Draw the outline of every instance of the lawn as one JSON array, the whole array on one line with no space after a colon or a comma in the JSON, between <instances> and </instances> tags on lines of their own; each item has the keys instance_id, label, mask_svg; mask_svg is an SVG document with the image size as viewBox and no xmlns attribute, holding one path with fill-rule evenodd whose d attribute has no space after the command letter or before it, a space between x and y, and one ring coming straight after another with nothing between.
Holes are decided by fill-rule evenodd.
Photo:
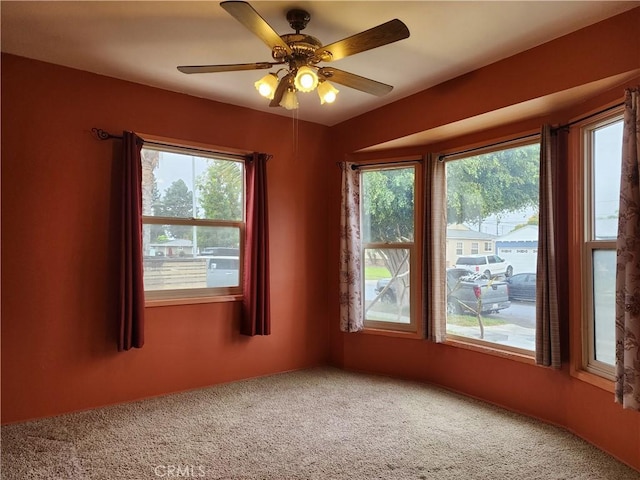
<instances>
[{"instance_id":1,"label":"lawn","mask_svg":"<svg viewBox=\"0 0 640 480\"><path fill-rule=\"evenodd\" d=\"M390 278L391 274L387 268L383 266L365 266L365 280L378 280L384 278Z\"/></svg>"},{"instance_id":2,"label":"lawn","mask_svg":"<svg viewBox=\"0 0 640 480\"><path fill-rule=\"evenodd\" d=\"M478 326L478 320L476 316L472 315L465 315L447 314L447 323L459 326L465 326L469 327ZM506 321L500 319L492 318L482 317L482 319L484 326L492 326L503 325L507 323Z\"/></svg>"}]
</instances>

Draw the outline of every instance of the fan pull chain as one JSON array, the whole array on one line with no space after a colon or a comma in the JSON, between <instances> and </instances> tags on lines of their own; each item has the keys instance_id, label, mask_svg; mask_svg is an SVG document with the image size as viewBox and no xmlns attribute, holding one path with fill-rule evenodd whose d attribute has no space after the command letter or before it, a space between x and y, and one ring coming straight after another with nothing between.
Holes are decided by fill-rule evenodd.
<instances>
[{"instance_id":1,"label":"fan pull chain","mask_svg":"<svg viewBox=\"0 0 640 480\"><path fill-rule=\"evenodd\" d=\"M299 131L299 118L298 109L294 109L292 112L292 131L293 149L294 159L297 159L298 153L298 149L299 141L298 143Z\"/></svg>"}]
</instances>

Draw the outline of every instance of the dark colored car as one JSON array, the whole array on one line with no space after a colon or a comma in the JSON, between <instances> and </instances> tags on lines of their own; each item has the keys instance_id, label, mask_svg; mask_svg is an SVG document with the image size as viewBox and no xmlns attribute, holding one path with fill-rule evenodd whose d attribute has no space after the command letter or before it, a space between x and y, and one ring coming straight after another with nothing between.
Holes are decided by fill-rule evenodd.
<instances>
[{"instance_id":1,"label":"dark colored car","mask_svg":"<svg viewBox=\"0 0 640 480\"><path fill-rule=\"evenodd\" d=\"M447 276L447 313L459 313L470 312L474 313L480 305L482 312L498 312L510 306L508 285L505 281L493 280L482 274L461 268L448 268L446 272ZM397 293L395 284L389 285L389 277L378 280L375 290L376 294L381 296L382 301L388 303L397 303Z\"/></svg>"},{"instance_id":2,"label":"dark colored car","mask_svg":"<svg viewBox=\"0 0 640 480\"><path fill-rule=\"evenodd\" d=\"M391 279L389 278L378 279L375 289L376 295L380 295L380 293L384 291L381 297L381 300L386 303L397 303L396 286L392 284L393 285L388 286Z\"/></svg>"},{"instance_id":3,"label":"dark colored car","mask_svg":"<svg viewBox=\"0 0 640 480\"><path fill-rule=\"evenodd\" d=\"M537 275L534 273L521 273L512 276L507 280L509 284L509 299L513 300L536 301L536 279Z\"/></svg>"}]
</instances>

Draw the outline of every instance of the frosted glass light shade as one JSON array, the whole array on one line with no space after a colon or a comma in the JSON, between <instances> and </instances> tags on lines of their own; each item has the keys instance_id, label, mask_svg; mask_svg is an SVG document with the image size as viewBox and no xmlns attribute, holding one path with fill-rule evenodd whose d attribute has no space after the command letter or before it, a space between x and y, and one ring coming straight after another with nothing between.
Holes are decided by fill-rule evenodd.
<instances>
[{"instance_id":1,"label":"frosted glass light shade","mask_svg":"<svg viewBox=\"0 0 640 480\"><path fill-rule=\"evenodd\" d=\"M308 66L303 66L298 69L294 82L296 89L302 92L309 92L316 88L318 84L318 78L316 72Z\"/></svg>"},{"instance_id":2,"label":"frosted glass light shade","mask_svg":"<svg viewBox=\"0 0 640 480\"><path fill-rule=\"evenodd\" d=\"M325 81L318 84L317 91L320 98L321 104L328 103L332 103L335 101L336 97L339 92L339 90L334 87L329 81Z\"/></svg>"},{"instance_id":3,"label":"frosted glass light shade","mask_svg":"<svg viewBox=\"0 0 640 480\"><path fill-rule=\"evenodd\" d=\"M259 80L254 84L260 95L269 99L273 99L275 91L277 87L278 83L278 78L274 73L269 73Z\"/></svg>"},{"instance_id":4,"label":"frosted glass light shade","mask_svg":"<svg viewBox=\"0 0 640 480\"><path fill-rule=\"evenodd\" d=\"M288 89L284 94L279 105L288 110L298 109L298 101L297 96L295 90Z\"/></svg>"}]
</instances>

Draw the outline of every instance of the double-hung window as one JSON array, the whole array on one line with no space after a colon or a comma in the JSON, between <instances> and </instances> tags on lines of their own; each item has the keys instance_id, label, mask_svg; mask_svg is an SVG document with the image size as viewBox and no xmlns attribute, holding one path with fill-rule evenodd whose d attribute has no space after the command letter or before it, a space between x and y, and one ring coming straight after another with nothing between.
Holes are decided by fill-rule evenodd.
<instances>
[{"instance_id":1,"label":"double-hung window","mask_svg":"<svg viewBox=\"0 0 640 480\"><path fill-rule=\"evenodd\" d=\"M397 167L361 167L361 220L362 258L364 285L363 305L365 327L411 331L416 331L416 311L415 302L417 295L415 234L416 212L416 165Z\"/></svg>"},{"instance_id":2,"label":"double-hung window","mask_svg":"<svg viewBox=\"0 0 640 480\"><path fill-rule=\"evenodd\" d=\"M528 354L535 350L536 307L535 302L535 280L537 273L537 257L540 160L539 143L525 143L519 142L502 148L463 154L446 156L447 232L464 232L467 238L493 238L483 242L483 252L479 254L479 241L471 242L471 255L461 256L449 251L447 257L453 260L446 272L447 312L446 331L449 338L463 339L467 342L482 343ZM484 253L492 250L495 241L496 255Z\"/></svg>"},{"instance_id":3,"label":"double-hung window","mask_svg":"<svg viewBox=\"0 0 640 480\"><path fill-rule=\"evenodd\" d=\"M242 280L243 235L245 227L244 157L145 142L142 152L143 226L144 285L146 299L160 299L210 297L241 294Z\"/></svg>"},{"instance_id":4,"label":"double-hung window","mask_svg":"<svg viewBox=\"0 0 640 480\"><path fill-rule=\"evenodd\" d=\"M585 168L585 224L583 257L584 261L584 296L586 309L583 320L583 367L588 371L613 380L615 359L615 296L616 246L621 167L622 135L623 122L620 112L598 120L583 127L582 131Z\"/></svg>"}]
</instances>

